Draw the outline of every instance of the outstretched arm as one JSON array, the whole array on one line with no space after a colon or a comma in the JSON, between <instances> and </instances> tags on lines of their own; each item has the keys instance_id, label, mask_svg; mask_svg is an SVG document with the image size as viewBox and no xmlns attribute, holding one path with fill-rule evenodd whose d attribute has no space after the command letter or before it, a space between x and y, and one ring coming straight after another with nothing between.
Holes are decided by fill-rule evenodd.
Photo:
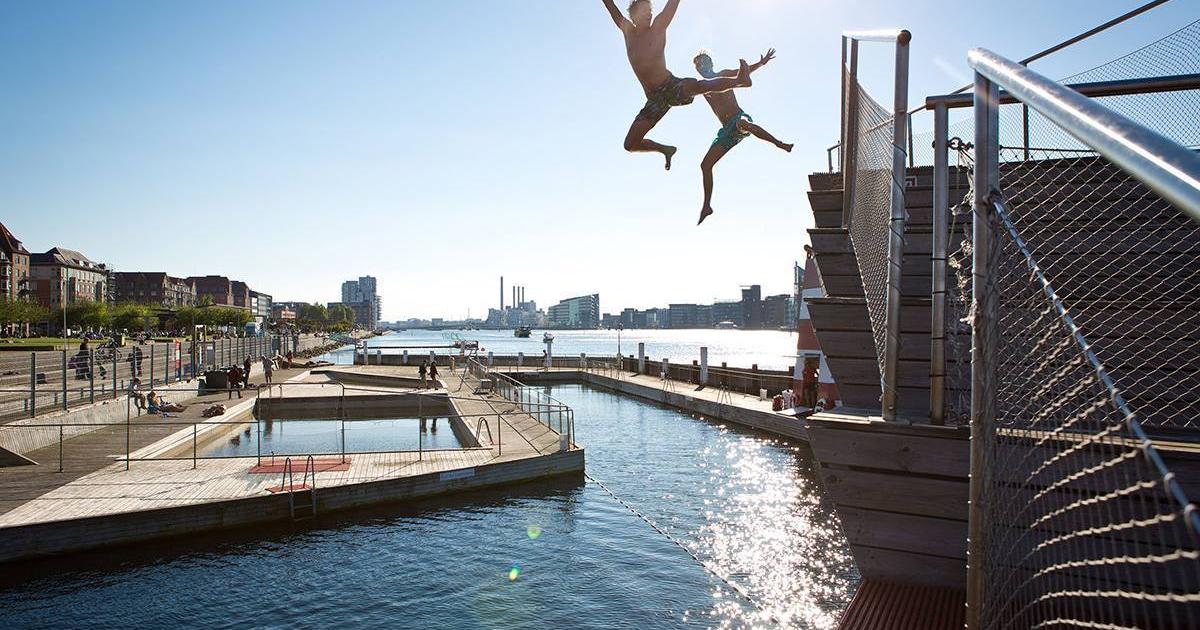
<instances>
[{"instance_id":1,"label":"outstretched arm","mask_svg":"<svg viewBox=\"0 0 1200 630\"><path fill-rule=\"evenodd\" d=\"M653 25L664 30L668 28L676 13L680 4L680 0L667 0L663 9L655 19Z\"/></svg>"},{"instance_id":2,"label":"outstretched arm","mask_svg":"<svg viewBox=\"0 0 1200 630\"><path fill-rule=\"evenodd\" d=\"M766 54L760 56L760 60L758 62L749 65L749 71L753 72L768 64L775 56L775 49L771 48ZM722 77L736 77L738 73L738 70L729 69L727 70L723 70L717 73L717 76Z\"/></svg>"},{"instance_id":3,"label":"outstretched arm","mask_svg":"<svg viewBox=\"0 0 1200 630\"><path fill-rule=\"evenodd\" d=\"M623 31L632 25L616 5L614 0L602 0L603 4L610 14L615 24Z\"/></svg>"}]
</instances>

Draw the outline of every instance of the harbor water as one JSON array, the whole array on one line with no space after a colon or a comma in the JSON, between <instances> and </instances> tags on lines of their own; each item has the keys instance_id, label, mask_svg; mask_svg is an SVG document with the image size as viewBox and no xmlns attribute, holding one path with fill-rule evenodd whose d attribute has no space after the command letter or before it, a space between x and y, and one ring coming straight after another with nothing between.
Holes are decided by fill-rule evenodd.
<instances>
[{"instance_id":1,"label":"harbor water","mask_svg":"<svg viewBox=\"0 0 1200 630\"><path fill-rule=\"evenodd\" d=\"M644 343L647 356L657 360L667 358L676 363L699 360L701 347L707 347L710 365L716 366L725 361L730 367L749 368L756 363L760 369L788 370L794 367L797 336L796 332L696 329L637 330L561 330L551 331L555 337L552 348L555 356L579 356L582 352L592 357L623 355L636 356L639 342ZM528 357L541 357L546 346L542 341L543 330L536 330L530 338L516 338L511 330L442 331L410 330L401 332L394 332L367 340L367 346L426 346L449 345L455 337L480 341L481 353L493 352L504 355L515 355L521 351ZM324 358L339 363L348 364L354 362L351 349L345 349ZM409 349L410 355L421 354L421 349ZM382 351L399 354L400 349ZM440 355L450 350L435 349Z\"/></svg>"},{"instance_id":2,"label":"harbor water","mask_svg":"<svg viewBox=\"0 0 1200 630\"><path fill-rule=\"evenodd\" d=\"M340 515L321 515L311 524L246 530L205 538L166 542L7 569L0 584L0 628L205 626L214 628L289 627L463 628L832 628L859 580L829 501L823 496L808 447L736 429L661 406L580 385L560 385L549 392L575 409L578 439L586 448L587 479L574 478Z\"/></svg>"}]
</instances>

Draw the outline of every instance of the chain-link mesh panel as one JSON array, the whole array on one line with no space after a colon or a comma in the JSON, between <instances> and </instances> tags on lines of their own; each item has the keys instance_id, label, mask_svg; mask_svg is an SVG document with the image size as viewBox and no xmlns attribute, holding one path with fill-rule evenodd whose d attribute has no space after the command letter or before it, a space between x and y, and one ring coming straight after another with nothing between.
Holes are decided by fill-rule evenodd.
<instances>
[{"instance_id":1,"label":"chain-link mesh panel","mask_svg":"<svg viewBox=\"0 0 1200 630\"><path fill-rule=\"evenodd\" d=\"M971 326L973 288L972 279L972 234L971 211L973 195L971 174L974 166L973 145L952 135L949 145L952 169L950 174L952 182L957 180L966 185L965 195L950 198L950 204L946 269L947 277L943 326L946 363L944 370L946 395L944 401L944 423L948 425L967 425L970 413L971 385Z\"/></svg>"},{"instance_id":2,"label":"chain-link mesh panel","mask_svg":"<svg viewBox=\"0 0 1200 630\"><path fill-rule=\"evenodd\" d=\"M995 334L987 336L993 344L995 425L983 436L986 446L983 515L985 526L983 618L985 628L1077 627L1082 628L1188 628L1200 625L1200 537L1197 533L1197 515L1161 458L1178 454L1170 444L1158 450L1141 429L1132 406L1123 399L1119 375L1109 373L1094 353L1085 323L1081 332L1070 299L1083 297L1075 284L1087 278L1064 276L1055 243L1041 239L1025 243L1020 225L1034 233L1027 208L1024 221L1001 207L992 278L999 302Z\"/></svg>"},{"instance_id":3,"label":"chain-link mesh panel","mask_svg":"<svg viewBox=\"0 0 1200 630\"><path fill-rule=\"evenodd\" d=\"M849 232L859 268L870 318L880 373L884 373L884 364L886 337L890 225L894 175L893 171L894 143L893 114L873 100L861 85L850 85L856 91L858 114L858 129L853 177L853 196Z\"/></svg>"},{"instance_id":4,"label":"chain-link mesh panel","mask_svg":"<svg viewBox=\"0 0 1200 630\"><path fill-rule=\"evenodd\" d=\"M980 335L989 348L995 377L988 393L996 424L985 433L986 460L982 506L985 532L983 617L988 628L1071 627L1110 628L1200 627L1200 521L1170 469L1198 463L1190 447L1180 445L1200 430L1200 226L1150 189L1036 113L1014 104L1000 109L1000 193L993 262L987 273L999 300L992 335ZM1160 94L1097 100L1124 114L1149 115ZM1184 125L1165 119L1156 128L1181 141Z\"/></svg>"}]
</instances>

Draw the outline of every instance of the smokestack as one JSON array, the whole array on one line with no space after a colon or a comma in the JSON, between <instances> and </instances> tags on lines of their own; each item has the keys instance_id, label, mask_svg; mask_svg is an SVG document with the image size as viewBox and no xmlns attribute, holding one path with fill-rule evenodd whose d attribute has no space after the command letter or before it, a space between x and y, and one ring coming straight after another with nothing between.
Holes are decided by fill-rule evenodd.
<instances>
[{"instance_id":1,"label":"smokestack","mask_svg":"<svg viewBox=\"0 0 1200 630\"><path fill-rule=\"evenodd\" d=\"M504 308L504 302L505 298L504 289L504 279L502 275L500 278L500 311L503 312Z\"/></svg>"},{"instance_id":2,"label":"smokestack","mask_svg":"<svg viewBox=\"0 0 1200 630\"><path fill-rule=\"evenodd\" d=\"M514 285L512 288L512 306L515 308L518 304L517 296L518 288Z\"/></svg>"},{"instance_id":3,"label":"smokestack","mask_svg":"<svg viewBox=\"0 0 1200 630\"><path fill-rule=\"evenodd\" d=\"M524 303L525 301L525 287L521 285L520 290L520 299L519 303Z\"/></svg>"}]
</instances>

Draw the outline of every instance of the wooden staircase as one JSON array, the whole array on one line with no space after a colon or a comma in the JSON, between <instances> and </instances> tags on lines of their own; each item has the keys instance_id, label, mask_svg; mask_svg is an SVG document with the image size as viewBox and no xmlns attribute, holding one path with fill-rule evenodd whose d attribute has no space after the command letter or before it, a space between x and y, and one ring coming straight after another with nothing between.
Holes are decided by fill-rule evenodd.
<instances>
[{"instance_id":1,"label":"wooden staircase","mask_svg":"<svg viewBox=\"0 0 1200 630\"><path fill-rule=\"evenodd\" d=\"M810 175L809 199L816 226L808 231L827 297L808 300L808 304L816 333L845 406L870 410L879 408L881 392L878 364L861 278L848 230L842 227L842 178L840 173ZM900 415L917 421L929 417L932 241L932 168L909 168L905 200L909 218L906 224L901 286L900 345L898 368L898 409ZM951 201L961 199L968 193L966 173L952 169ZM947 361L970 360L948 354ZM960 343L958 347L969 348L969 343Z\"/></svg>"}]
</instances>

